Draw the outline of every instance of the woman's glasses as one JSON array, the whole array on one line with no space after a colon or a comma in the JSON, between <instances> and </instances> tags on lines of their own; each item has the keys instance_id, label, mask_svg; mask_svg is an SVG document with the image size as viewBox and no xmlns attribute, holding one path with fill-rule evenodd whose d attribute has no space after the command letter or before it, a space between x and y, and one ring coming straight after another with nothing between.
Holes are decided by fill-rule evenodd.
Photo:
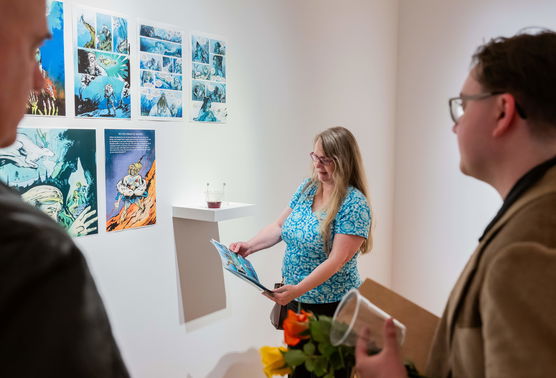
<instances>
[{"instance_id":1,"label":"woman's glasses","mask_svg":"<svg viewBox=\"0 0 556 378\"><path fill-rule=\"evenodd\" d=\"M312 152L309 154L313 162L319 162L324 165L331 165L334 161L333 159L326 157L322 157L317 155L313 152Z\"/></svg>"}]
</instances>

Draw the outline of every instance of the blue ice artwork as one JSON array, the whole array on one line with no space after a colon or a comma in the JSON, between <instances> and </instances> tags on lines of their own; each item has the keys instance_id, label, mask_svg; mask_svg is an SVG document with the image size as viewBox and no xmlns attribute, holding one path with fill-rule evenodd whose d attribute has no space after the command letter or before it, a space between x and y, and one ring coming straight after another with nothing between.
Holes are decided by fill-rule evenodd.
<instances>
[{"instance_id":1,"label":"blue ice artwork","mask_svg":"<svg viewBox=\"0 0 556 378\"><path fill-rule=\"evenodd\" d=\"M204 63L209 64L209 42L207 38L199 36L193 35L192 34L191 41L192 62Z\"/></svg>"},{"instance_id":2,"label":"blue ice artwork","mask_svg":"<svg viewBox=\"0 0 556 378\"><path fill-rule=\"evenodd\" d=\"M162 63L163 57L159 55L157 55L142 53L140 56L140 69L144 69L156 71L161 71L162 69Z\"/></svg>"},{"instance_id":3,"label":"blue ice artwork","mask_svg":"<svg viewBox=\"0 0 556 378\"><path fill-rule=\"evenodd\" d=\"M76 24L77 36L77 47L92 49L96 48L96 14L91 11L83 11L79 16Z\"/></svg>"},{"instance_id":4,"label":"blue ice artwork","mask_svg":"<svg viewBox=\"0 0 556 378\"><path fill-rule=\"evenodd\" d=\"M207 64L203 64L193 63L192 66L192 79L209 80L211 79L211 73L210 75L211 70L209 65Z\"/></svg>"},{"instance_id":5,"label":"blue ice artwork","mask_svg":"<svg viewBox=\"0 0 556 378\"><path fill-rule=\"evenodd\" d=\"M182 72L182 59L172 58L164 56L163 59L162 71L165 72L170 73L181 74Z\"/></svg>"},{"instance_id":6,"label":"blue ice artwork","mask_svg":"<svg viewBox=\"0 0 556 378\"><path fill-rule=\"evenodd\" d=\"M44 88L38 91L32 91L29 97L26 110L27 114L46 116L66 116L65 70L64 59L64 11L63 2L50 0L46 3L48 26L52 37L43 44L37 51L36 56L39 66L40 71L44 79Z\"/></svg>"},{"instance_id":7,"label":"blue ice artwork","mask_svg":"<svg viewBox=\"0 0 556 378\"><path fill-rule=\"evenodd\" d=\"M211 39L210 42L210 53L212 54L225 55L226 53L226 49L225 42L218 40Z\"/></svg>"},{"instance_id":8,"label":"blue ice artwork","mask_svg":"<svg viewBox=\"0 0 556 378\"><path fill-rule=\"evenodd\" d=\"M227 46L225 41L221 39L198 35L191 35L191 42L192 59L191 76L192 81L191 88L191 120L198 122L209 123L226 123L228 114L227 103L226 66Z\"/></svg>"},{"instance_id":9,"label":"blue ice artwork","mask_svg":"<svg viewBox=\"0 0 556 378\"><path fill-rule=\"evenodd\" d=\"M97 14L97 44L96 49L106 51L112 51L112 42L113 38L112 25L112 17L109 15L101 14Z\"/></svg>"},{"instance_id":10,"label":"blue ice artwork","mask_svg":"<svg viewBox=\"0 0 556 378\"><path fill-rule=\"evenodd\" d=\"M140 70L141 116L158 120L183 117L183 92L182 57L182 32L168 28L142 24L139 28Z\"/></svg>"},{"instance_id":11,"label":"blue ice artwork","mask_svg":"<svg viewBox=\"0 0 556 378\"><path fill-rule=\"evenodd\" d=\"M77 45L74 50L75 73L74 80L75 113L77 117L104 118L131 118L130 69L128 27L127 19L104 13L97 13L86 8L76 8L74 14L74 23L77 33Z\"/></svg>"},{"instance_id":12,"label":"blue ice artwork","mask_svg":"<svg viewBox=\"0 0 556 378\"><path fill-rule=\"evenodd\" d=\"M141 91L141 115L145 117L175 117L179 118L183 117L183 106L182 91L165 91L156 89L142 88Z\"/></svg>"},{"instance_id":13,"label":"blue ice artwork","mask_svg":"<svg viewBox=\"0 0 556 378\"><path fill-rule=\"evenodd\" d=\"M220 55L211 55L211 74L212 80L217 81L225 81L226 77L225 70L225 57L224 57Z\"/></svg>"},{"instance_id":14,"label":"blue ice artwork","mask_svg":"<svg viewBox=\"0 0 556 378\"><path fill-rule=\"evenodd\" d=\"M222 83L208 83L207 86L206 91L206 95L210 98L212 102L221 103L226 103L226 85Z\"/></svg>"},{"instance_id":15,"label":"blue ice artwork","mask_svg":"<svg viewBox=\"0 0 556 378\"><path fill-rule=\"evenodd\" d=\"M130 50L128 36L128 26L126 18L117 17L113 17L114 45L114 52L122 54L129 54Z\"/></svg>"},{"instance_id":16,"label":"blue ice artwork","mask_svg":"<svg viewBox=\"0 0 556 378\"><path fill-rule=\"evenodd\" d=\"M140 40L140 49L142 52L146 52L154 54L170 56L175 57L182 57L182 45L165 41L152 39L141 37Z\"/></svg>"},{"instance_id":17,"label":"blue ice artwork","mask_svg":"<svg viewBox=\"0 0 556 378\"><path fill-rule=\"evenodd\" d=\"M182 33L178 31L169 30L164 28L146 25L140 25L140 36L145 37L163 40L165 41L177 43L182 44Z\"/></svg>"},{"instance_id":18,"label":"blue ice artwork","mask_svg":"<svg viewBox=\"0 0 556 378\"><path fill-rule=\"evenodd\" d=\"M84 129L19 128L15 143L10 146L0 150L0 179L21 194L24 201L40 209L66 229L71 236L80 236L98 233L97 206L96 131Z\"/></svg>"}]
</instances>

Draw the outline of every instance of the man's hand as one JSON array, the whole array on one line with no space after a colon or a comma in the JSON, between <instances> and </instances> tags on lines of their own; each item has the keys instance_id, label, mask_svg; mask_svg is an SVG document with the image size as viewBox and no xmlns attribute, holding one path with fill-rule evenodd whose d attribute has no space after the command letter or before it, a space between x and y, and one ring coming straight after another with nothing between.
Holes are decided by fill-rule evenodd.
<instances>
[{"instance_id":1,"label":"man's hand","mask_svg":"<svg viewBox=\"0 0 556 378\"><path fill-rule=\"evenodd\" d=\"M367 352L367 345L369 337L369 331L367 330L359 338L357 342L355 354L356 360L356 370L360 378L407 378L407 372L401 361L400 350L396 336L396 329L392 319L386 319L384 326L383 339L384 339L382 351L375 355L369 356Z\"/></svg>"}]
</instances>

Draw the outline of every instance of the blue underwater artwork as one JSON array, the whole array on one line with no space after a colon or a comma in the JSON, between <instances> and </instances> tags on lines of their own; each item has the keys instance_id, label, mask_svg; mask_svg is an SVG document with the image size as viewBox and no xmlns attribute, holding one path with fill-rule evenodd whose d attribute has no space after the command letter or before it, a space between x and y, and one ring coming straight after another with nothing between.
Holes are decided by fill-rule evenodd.
<instances>
[{"instance_id":1,"label":"blue underwater artwork","mask_svg":"<svg viewBox=\"0 0 556 378\"><path fill-rule=\"evenodd\" d=\"M106 118L131 118L130 70L128 29L128 23L126 19L105 13L96 13L85 8L77 8L74 17L75 27L77 32L76 45L74 53L75 69L74 89L75 111L77 117Z\"/></svg>"},{"instance_id":2,"label":"blue underwater artwork","mask_svg":"<svg viewBox=\"0 0 556 378\"><path fill-rule=\"evenodd\" d=\"M182 32L166 28L148 25L140 25L139 31L140 69L141 116L158 119L183 118L183 89L182 60Z\"/></svg>"},{"instance_id":3,"label":"blue underwater artwork","mask_svg":"<svg viewBox=\"0 0 556 378\"><path fill-rule=\"evenodd\" d=\"M226 43L222 40L196 35L191 35L192 67L191 76L192 80L191 93L192 108L191 117L193 121L209 123L226 123L228 112L227 108L226 77Z\"/></svg>"},{"instance_id":4,"label":"blue underwater artwork","mask_svg":"<svg viewBox=\"0 0 556 378\"><path fill-rule=\"evenodd\" d=\"M47 3L47 19L48 25L52 38L48 40L37 50L36 57L45 82L45 87L39 91L31 91L27 105L26 112L28 114L44 116L66 116L65 72L64 57L64 8L62 2L49 0Z\"/></svg>"},{"instance_id":5,"label":"blue underwater artwork","mask_svg":"<svg viewBox=\"0 0 556 378\"><path fill-rule=\"evenodd\" d=\"M42 210L66 229L71 236L80 236L98 233L97 206L96 130L84 129L59 129L19 128L16 141L13 145L0 150L0 179L21 194L23 200Z\"/></svg>"}]
</instances>

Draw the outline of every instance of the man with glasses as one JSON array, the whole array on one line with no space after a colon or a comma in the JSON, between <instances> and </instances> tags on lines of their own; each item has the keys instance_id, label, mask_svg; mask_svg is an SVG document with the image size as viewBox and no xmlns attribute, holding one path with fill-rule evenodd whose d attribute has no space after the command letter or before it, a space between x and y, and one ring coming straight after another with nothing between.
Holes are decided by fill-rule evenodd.
<instances>
[{"instance_id":1,"label":"man with glasses","mask_svg":"<svg viewBox=\"0 0 556 378\"><path fill-rule=\"evenodd\" d=\"M473 56L473 67L466 80L459 96L448 100L461 157L460 166L463 173L488 183L496 189L505 202L479 240L479 244L452 291L430 352L427 376L447 378L468 377L548 377L556 375L556 219L556 33L547 29L533 34L525 33L509 38L495 38L479 48ZM385 348L376 356L367 356L363 337L357 347L357 366L361 377L406 377L391 320L385 323Z\"/></svg>"}]
</instances>

